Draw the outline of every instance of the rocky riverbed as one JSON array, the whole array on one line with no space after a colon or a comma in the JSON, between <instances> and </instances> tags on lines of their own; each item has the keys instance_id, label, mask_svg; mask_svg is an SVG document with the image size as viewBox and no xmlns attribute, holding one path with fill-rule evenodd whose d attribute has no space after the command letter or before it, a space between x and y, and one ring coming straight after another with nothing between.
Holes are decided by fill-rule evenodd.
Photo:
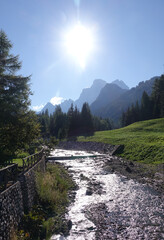
<instances>
[{"instance_id":1,"label":"rocky riverbed","mask_svg":"<svg viewBox=\"0 0 164 240\"><path fill-rule=\"evenodd\" d=\"M138 181L139 182L144 183L149 185L159 192L162 193L164 192L164 164L161 164L157 166L152 166L144 164L139 163L134 161L129 161L113 155L116 153L120 146L116 146L97 142L76 142L70 141L68 142L60 142L59 146L58 147L63 149L72 150L76 150L92 152L97 152L106 155L107 159L105 166L106 170L107 171L125 176L129 179L133 179ZM111 156L112 154L112 158L108 159L108 156Z\"/></svg>"},{"instance_id":2,"label":"rocky riverbed","mask_svg":"<svg viewBox=\"0 0 164 240\"><path fill-rule=\"evenodd\" d=\"M159 240L164 239L164 199L162 187L155 187L152 182L148 182L144 169L142 173L139 168L135 163L129 162L115 156L111 156L110 152L105 151L106 154L91 158L79 158L65 161L61 160L56 162L64 165L68 170L73 179L75 180L78 186L78 190L74 192L75 198L74 202L70 206L66 217L71 223L70 236L61 236L63 235L54 236L50 239L68 239L72 240L77 239L81 240L86 239L86 240L127 239L144 239ZM51 154L60 155L65 155L69 156L82 154L86 155L87 152L57 149ZM95 149L99 152L103 153L102 146L95 145L88 154L94 153ZM73 144L69 143L66 148L73 149ZM84 150L83 144L80 144L79 149ZM105 145L105 149L109 149L113 151L112 147L107 148ZM161 184L162 179L160 175L159 181ZM99 147L102 149L99 151Z\"/></svg>"}]
</instances>

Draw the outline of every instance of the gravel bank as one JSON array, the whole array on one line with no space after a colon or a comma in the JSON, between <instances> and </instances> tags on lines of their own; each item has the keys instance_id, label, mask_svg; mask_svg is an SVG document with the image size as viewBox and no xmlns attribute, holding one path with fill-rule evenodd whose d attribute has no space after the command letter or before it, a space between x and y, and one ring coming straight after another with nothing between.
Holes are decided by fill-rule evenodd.
<instances>
[{"instance_id":1,"label":"gravel bank","mask_svg":"<svg viewBox=\"0 0 164 240\"><path fill-rule=\"evenodd\" d=\"M160 164L159 166L149 166L145 164L138 163L134 161L129 161L116 156L114 156L108 160L107 158L106 165L105 164L104 168L106 171L126 176L129 179L134 179L141 183L147 184L151 186L160 193L164 193L164 164ZM69 150L78 150L82 151L82 150L90 152L94 151L98 152L107 156L111 156L115 152L118 147L118 146L111 145L97 142L79 142L70 141L66 142L60 142L58 146L60 148L61 148Z\"/></svg>"},{"instance_id":2,"label":"gravel bank","mask_svg":"<svg viewBox=\"0 0 164 240\"><path fill-rule=\"evenodd\" d=\"M57 238L51 238L57 240L61 239L74 240L109 240L121 240L125 239L132 240L159 240L164 239L164 231L163 227L164 223L164 197L162 192L154 190L151 186L148 186L147 182L144 184L139 182L139 172L134 169L136 166L132 163L108 154L104 154L93 158L85 158L87 159L78 158L67 160L58 160L58 162L66 167L78 186L75 197L75 201L73 202L68 210L68 220L72 222L72 227L68 236L57 236ZM82 152L71 151L56 149L54 155L62 154L65 155L70 154L70 156L82 154ZM76 148L70 145L71 149L75 149ZM134 171L137 172L135 177Z\"/></svg>"}]
</instances>

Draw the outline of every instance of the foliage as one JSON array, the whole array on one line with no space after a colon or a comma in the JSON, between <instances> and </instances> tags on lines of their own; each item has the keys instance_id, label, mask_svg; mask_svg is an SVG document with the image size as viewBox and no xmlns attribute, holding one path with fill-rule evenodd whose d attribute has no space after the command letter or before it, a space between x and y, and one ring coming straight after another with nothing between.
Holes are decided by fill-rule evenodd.
<instances>
[{"instance_id":1,"label":"foliage","mask_svg":"<svg viewBox=\"0 0 164 240\"><path fill-rule=\"evenodd\" d=\"M109 118L113 120L115 124L119 119L121 116L123 111L126 111L128 107L129 107L137 101L140 104L142 96L142 95L144 91L150 96L152 92L152 88L154 84L154 82L157 77L154 77L144 82L140 82L137 86L132 88L124 93L123 93L118 97L114 100L107 104L107 106L104 102L104 107L100 107L96 112L96 115L99 116ZM92 109L92 104L91 106L91 111Z\"/></svg>"},{"instance_id":2,"label":"foliage","mask_svg":"<svg viewBox=\"0 0 164 240\"><path fill-rule=\"evenodd\" d=\"M157 78L153 87L152 96L151 96L153 104L153 116L156 118L160 117L164 117L164 75L162 75L158 80Z\"/></svg>"},{"instance_id":3,"label":"foliage","mask_svg":"<svg viewBox=\"0 0 164 240\"><path fill-rule=\"evenodd\" d=\"M37 173L36 177L38 197L37 203L29 214L24 215L23 219L19 227L18 236L18 240L27 240L49 239L50 236L55 233L57 234L62 232L64 234L68 234L68 227L66 223L63 219L69 201L68 196L68 191L75 188L75 184L74 183L64 168L56 164L48 164L47 169L45 173Z\"/></svg>"},{"instance_id":4,"label":"foliage","mask_svg":"<svg viewBox=\"0 0 164 240\"><path fill-rule=\"evenodd\" d=\"M82 107L81 116L81 129L83 134L93 134L94 130L93 121L92 117L88 103L84 103Z\"/></svg>"},{"instance_id":5,"label":"foliage","mask_svg":"<svg viewBox=\"0 0 164 240\"><path fill-rule=\"evenodd\" d=\"M92 116L90 110L88 103L84 103L81 111L80 113L76 106L74 109L73 103L67 113L68 114L63 113L60 107L61 106L57 106L55 111L52 116L51 114L49 117L48 111L42 113L38 115L38 117L41 127L41 133L44 139L45 138L49 138L52 136L57 138L61 140L67 137L72 137L80 135L92 135L94 131L104 130L108 130L112 128L111 122L107 119L102 119L98 117Z\"/></svg>"},{"instance_id":6,"label":"foliage","mask_svg":"<svg viewBox=\"0 0 164 240\"><path fill-rule=\"evenodd\" d=\"M37 191L39 195L41 201L45 204L52 204L52 208L56 208L60 200L60 202L61 206L67 203L67 196L68 184L65 180L62 175L64 175L63 172L63 168L62 170L56 166L54 166L50 168L49 167L46 173L47 174L41 173L37 174Z\"/></svg>"},{"instance_id":7,"label":"foliage","mask_svg":"<svg viewBox=\"0 0 164 240\"><path fill-rule=\"evenodd\" d=\"M133 104L132 106L128 108L126 112L123 112L121 119L122 126L126 126L130 124L135 122L140 121L164 117L164 75L163 75L159 78L158 78L155 80L151 96L148 96L148 95L144 90L141 101L141 103L140 107L137 101L135 107Z\"/></svg>"},{"instance_id":8,"label":"foliage","mask_svg":"<svg viewBox=\"0 0 164 240\"><path fill-rule=\"evenodd\" d=\"M37 137L39 133L39 125L37 122L37 118L34 112L28 110L28 108L30 103L29 99L29 95L31 94L29 83L30 77L24 77L20 75L16 75L16 72L21 68L21 64L19 60L19 56L15 56L9 53L12 47L12 45L5 34L1 29L0 34L0 107L1 105L0 112L0 153L1 161L9 159L14 154L17 149L23 148Z\"/></svg>"},{"instance_id":9,"label":"foliage","mask_svg":"<svg viewBox=\"0 0 164 240\"><path fill-rule=\"evenodd\" d=\"M124 149L120 156L127 159L141 162L149 164L155 164L164 163L164 157L163 159L164 153L164 118L160 118L162 119L157 119L145 121L138 122L130 125L126 127L114 130L108 131L103 131L95 132L94 136L86 137L88 138L80 137L77 139L80 141L91 141L102 142L114 145L124 144Z\"/></svg>"}]
</instances>

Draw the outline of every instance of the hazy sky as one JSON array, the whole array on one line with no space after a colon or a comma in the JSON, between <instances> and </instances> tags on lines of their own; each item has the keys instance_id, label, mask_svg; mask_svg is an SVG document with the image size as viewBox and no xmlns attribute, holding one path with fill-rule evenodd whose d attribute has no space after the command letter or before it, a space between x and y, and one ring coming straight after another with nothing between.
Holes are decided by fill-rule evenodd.
<instances>
[{"instance_id":1,"label":"hazy sky","mask_svg":"<svg viewBox=\"0 0 164 240\"><path fill-rule=\"evenodd\" d=\"M122 80L130 87L136 86L140 81L144 81L154 76L161 75L164 71L164 0L0 0L0 29L4 30L14 46L13 49L14 54L19 54L22 62L22 69L20 73L27 76L32 74L31 81L31 88L34 94L31 98L32 102L32 106L38 107L45 104L54 97L58 97L66 99L70 98L74 100L78 98L83 88L90 87L94 79L100 78L108 82L118 79ZM89 31L92 37L93 48L88 52L85 63L85 67L81 67L77 58L68 53L65 42L65 37L76 25L77 21Z\"/></svg>"}]
</instances>

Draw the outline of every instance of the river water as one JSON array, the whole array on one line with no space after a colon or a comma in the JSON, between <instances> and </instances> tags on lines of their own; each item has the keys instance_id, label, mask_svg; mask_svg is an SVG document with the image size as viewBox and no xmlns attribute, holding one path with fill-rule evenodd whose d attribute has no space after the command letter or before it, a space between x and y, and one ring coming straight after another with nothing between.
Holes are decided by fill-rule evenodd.
<instances>
[{"instance_id":1,"label":"river water","mask_svg":"<svg viewBox=\"0 0 164 240\"><path fill-rule=\"evenodd\" d=\"M72 227L70 231L70 235L66 237L59 235L53 235L50 240L62 240L66 239L71 240L88 240L122 239L144 240L142 239L153 240L160 240L164 239L164 198L148 186L134 181L135 180L129 180L125 177L106 171L104 167L105 163L110 161L111 156L100 155L96 157L82 158L78 158L78 156L87 155L91 155L92 154L82 151L74 151L57 149L50 154L56 157L59 156L77 156L77 159L63 160L56 160L66 167L79 187L76 193L75 200L69 207L66 218L72 221ZM94 155L99 153L93 153Z\"/></svg>"}]
</instances>

